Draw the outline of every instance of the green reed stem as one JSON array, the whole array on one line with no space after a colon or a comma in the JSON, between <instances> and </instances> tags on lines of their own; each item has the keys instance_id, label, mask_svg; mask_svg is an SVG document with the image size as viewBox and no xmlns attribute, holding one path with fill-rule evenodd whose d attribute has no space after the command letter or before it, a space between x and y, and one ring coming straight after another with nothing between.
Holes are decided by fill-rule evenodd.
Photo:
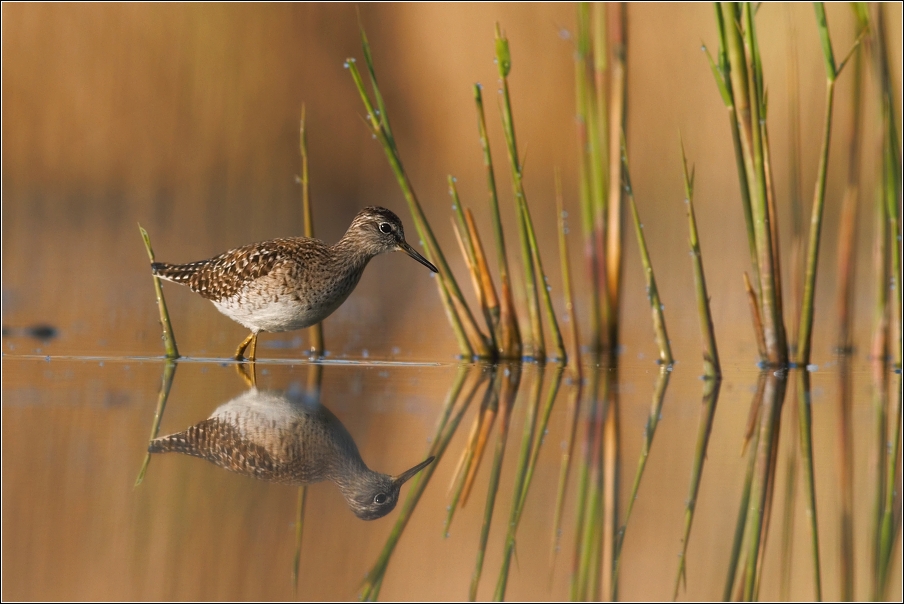
<instances>
[{"instance_id":1,"label":"green reed stem","mask_svg":"<svg viewBox=\"0 0 904 604\"><path fill-rule=\"evenodd\" d=\"M313 215L309 189L309 167L306 136L306 108L302 103L299 134L300 138L301 173L300 178L304 224L304 237L314 238ZM325 349L323 330L323 323L321 322L309 327L310 339L310 351L313 356L321 356Z\"/></svg>"},{"instance_id":2,"label":"green reed stem","mask_svg":"<svg viewBox=\"0 0 904 604\"><path fill-rule=\"evenodd\" d=\"M810 233L808 243L804 291L798 344L799 348L797 361L799 365L806 366L810 360L812 329L813 322L816 274L825 194L825 189L831 134L831 125L834 100L834 91L837 72L824 10L822 3L814 3L815 12L822 46L827 78L825 116L823 130L823 137L811 216Z\"/></svg>"},{"instance_id":3,"label":"green reed stem","mask_svg":"<svg viewBox=\"0 0 904 604\"><path fill-rule=\"evenodd\" d=\"M756 453L759 443L759 432L755 430L751 436L752 440L748 453L748 462L746 467L744 483L741 496L737 521L729 560L727 577L722 596L722 601L731 601L742 548L746 532L748 511L750 506L750 498L757 457ZM762 371L757 382L757 388L751 406L755 410L759 410L762 406L765 389L766 374Z\"/></svg>"},{"instance_id":4,"label":"green reed stem","mask_svg":"<svg viewBox=\"0 0 904 604\"><path fill-rule=\"evenodd\" d=\"M660 360L665 365L671 365L674 361L671 350L663 313L663 305L659 296L653 269L646 244L643 228L635 202L631 181L626 150L623 145L622 150L622 160L624 176L624 183L632 214L644 271L648 299L651 306L654 331L660 352Z\"/></svg>"},{"instance_id":5,"label":"green reed stem","mask_svg":"<svg viewBox=\"0 0 904 604\"><path fill-rule=\"evenodd\" d=\"M689 240L691 251L698 311L704 342L704 361L705 375L712 377L721 376L721 371L713 324L702 261L702 253L700 247L693 203L694 172L693 167L689 174L683 142L681 146L684 183L690 236Z\"/></svg>"},{"instance_id":6,"label":"green reed stem","mask_svg":"<svg viewBox=\"0 0 904 604\"><path fill-rule=\"evenodd\" d=\"M815 479L812 438L812 420L810 378L809 371L801 368L798 383L798 411L800 434L801 459L804 473L804 479L807 508L807 514L810 521L811 537L811 550L814 568L814 580L815 600L822 601L821 575L816 500Z\"/></svg>"},{"instance_id":7,"label":"green reed stem","mask_svg":"<svg viewBox=\"0 0 904 604\"><path fill-rule=\"evenodd\" d=\"M682 547L673 592L673 600L677 600L679 588L683 580L686 589L687 582L686 575L686 561L687 551L702 475L703 465L705 461L715 411L721 385L721 377L717 376L704 380L700 421L697 436L694 459L691 475L689 491L686 501L683 536L681 541Z\"/></svg>"},{"instance_id":8,"label":"green reed stem","mask_svg":"<svg viewBox=\"0 0 904 604\"><path fill-rule=\"evenodd\" d=\"M551 573L554 568L556 556L559 548L559 541L561 533L561 526L565 495L569 479L572 458L574 450L574 444L578 426L582 385L581 381L576 380L569 392L568 403L568 417L567 424L569 429L562 457L554 511L550 558L550 565Z\"/></svg>"},{"instance_id":9,"label":"green reed stem","mask_svg":"<svg viewBox=\"0 0 904 604\"><path fill-rule=\"evenodd\" d=\"M651 448L662 409L665 394L671 374L670 368L666 366L661 366L657 377L648 418L644 430L644 435L637 467L626 509L624 519L615 539L614 558L611 599L615 600L617 592L622 548L628 525Z\"/></svg>"},{"instance_id":10,"label":"green reed stem","mask_svg":"<svg viewBox=\"0 0 904 604\"><path fill-rule=\"evenodd\" d=\"M298 494L296 510L295 529L295 537L296 545L293 563L293 587L296 598L298 594L298 582L300 574L300 568L302 545L304 522L304 513L306 501L307 489L305 485L298 486Z\"/></svg>"},{"instance_id":11,"label":"green reed stem","mask_svg":"<svg viewBox=\"0 0 904 604\"><path fill-rule=\"evenodd\" d=\"M755 282L759 283L759 269L754 224L751 207L750 186L747 175L744 152L742 145L737 113L729 73L730 69L726 51L724 25L721 12L716 5L716 15L721 40L718 55L718 65L712 58L705 46L703 48L708 60L721 96L728 112L729 121L731 129L736 166L740 188L742 207L747 233L751 265L755 278Z\"/></svg>"},{"instance_id":12,"label":"green reed stem","mask_svg":"<svg viewBox=\"0 0 904 604\"><path fill-rule=\"evenodd\" d=\"M174 360L167 360L164 364L161 386L158 395L158 399L155 414L150 433L149 442L155 439L159 432L160 425L174 378L177 365ZM150 462L151 455L148 451L144 457L143 462L133 487L139 486L142 483Z\"/></svg>"},{"instance_id":13,"label":"green reed stem","mask_svg":"<svg viewBox=\"0 0 904 604\"><path fill-rule=\"evenodd\" d=\"M501 289L501 296L496 338L497 351L500 358L512 359L521 358L521 337L514 305L512 288L503 230L500 213L492 156L486 126L482 95L482 87L476 83L473 88L478 119L478 128L487 176L488 197L496 247Z\"/></svg>"},{"instance_id":14,"label":"green reed stem","mask_svg":"<svg viewBox=\"0 0 904 604\"><path fill-rule=\"evenodd\" d=\"M532 432L532 443L530 447L528 460L525 468L521 467L519 458L518 475L523 471L524 475L520 490L513 495L513 505L504 548L502 569L500 575L495 598L499 601L504 599L511 559L514 554L517 531L534 474L552 410L559 390L562 376L565 366L560 364L555 367L552 381L540 415L539 421ZM538 381L542 384L542 374Z\"/></svg>"},{"instance_id":15,"label":"green reed stem","mask_svg":"<svg viewBox=\"0 0 904 604\"><path fill-rule=\"evenodd\" d=\"M573 298L573 292L571 272L566 237L568 233L568 227L566 221L567 214L564 209L564 203L560 171L556 167L555 174L556 208L558 219L558 237L563 287L567 317L571 327L572 345L572 352L570 358L569 366L578 383L582 378L579 329Z\"/></svg>"},{"instance_id":16,"label":"green reed stem","mask_svg":"<svg viewBox=\"0 0 904 604\"><path fill-rule=\"evenodd\" d=\"M781 547L780 599L784 601L790 600L793 557L793 540L797 491L798 457L800 450L798 443L800 433L799 426L799 407L795 405L788 405L788 416L785 421L788 425L787 433L791 439L786 448L785 469L785 485L784 490ZM792 372L789 377L792 381L798 379L798 372Z\"/></svg>"},{"instance_id":17,"label":"green reed stem","mask_svg":"<svg viewBox=\"0 0 904 604\"><path fill-rule=\"evenodd\" d=\"M377 560L365 577L360 595L361 601L374 601L378 598L380 588L394 550L416 506L465 413L483 380L483 375L474 383L453 415L455 408L468 374L467 366L461 365L449 393L444 403L439 422L427 455L437 458L409 481L411 485L408 494L399 511L397 519Z\"/></svg>"},{"instance_id":18,"label":"green reed stem","mask_svg":"<svg viewBox=\"0 0 904 604\"><path fill-rule=\"evenodd\" d=\"M505 544L504 548L502 565L493 597L494 601L502 601L504 598L512 552L514 545L514 531L517 526L518 503L527 480L527 474L533 438L537 423L537 413L539 408L544 376L544 367L541 363L537 368L538 373L529 392L521 444L516 468L511 507Z\"/></svg>"},{"instance_id":19,"label":"green reed stem","mask_svg":"<svg viewBox=\"0 0 904 604\"><path fill-rule=\"evenodd\" d=\"M495 504L497 496L512 412L520 383L521 370L520 365L512 365L510 373L503 378L503 390L500 394L501 406L501 414L493 463L488 486L487 500L485 505L484 516L479 539L477 558L469 589L469 601L476 601L478 588L482 572Z\"/></svg>"},{"instance_id":20,"label":"green reed stem","mask_svg":"<svg viewBox=\"0 0 904 604\"><path fill-rule=\"evenodd\" d=\"M601 165L591 159L591 139L599 139L598 131L591 126L595 104L592 98L597 94L590 74L591 64L590 4L582 2L577 5L576 51L574 56L575 64L575 78L576 120L579 151L579 191L582 230L584 241L584 253L587 263L590 281L590 330L591 336L590 349L599 355L604 347L602 326L606 323L605 312L602 305L606 303L607 297L604 290L605 282L601 278L602 253L599 247L603 237L595 229L596 221L594 187L596 174Z\"/></svg>"},{"instance_id":21,"label":"green reed stem","mask_svg":"<svg viewBox=\"0 0 904 604\"><path fill-rule=\"evenodd\" d=\"M440 281L446 289L449 297L455 303L449 303L443 298L448 316L459 315L458 322L472 338L471 345L467 347L463 346L461 334L456 332L462 354L470 357L474 354L484 359L491 356L487 340L481 333L441 250L418 200L405 170L389 124L389 119L377 82L369 44L362 26L361 33L363 50L377 107L376 109L367 92L354 58L349 58L346 63L354 81L366 110L366 121L383 148L396 179L399 184L411 212L419 236L424 243L427 256L438 266L440 277Z\"/></svg>"},{"instance_id":22,"label":"green reed stem","mask_svg":"<svg viewBox=\"0 0 904 604\"><path fill-rule=\"evenodd\" d=\"M602 454L601 450L602 426L608 407L607 396L599 397L601 371L593 371L590 375L588 398L589 411L587 415L583 453L578 473L578 490L576 498L577 508L575 516L575 551L570 588L570 600L586 600L591 571L594 546L599 540L601 525L601 516L600 509L602 481L600 474L602 470ZM608 389L608 382L603 381L603 390Z\"/></svg>"},{"instance_id":23,"label":"green reed stem","mask_svg":"<svg viewBox=\"0 0 904 604\"><path fill-rule=\"evenodd\" d=\"M180 357L176 343L162 289L160 279L154 274L153 279L161 325L163 330L163 337L165 348L165 357L168 359L176 359ZM143 240L151 263L155 262L155 258L148 233L139 225L139 229Z\"/></svg>"},{"instance_id":24,"label":"green reed stem","mask_svg":"<svg viewBox=\"0 0 904 604\"><path fill-rule=\"evenodd\" d=\"M788 128L789 168L789 188L792 232L790 254L790 273L792 320L789 330L789 352L792 358L797 358L798 346L797 337L800 327L800 317L803 295L804 278L803 245L803 202L801 188L801 160L799 56L797 44L797 30L795 22L790 16L791 12L787 4L785 12L787 18L789 43L787 72L789 129Z\"/></svg>"},{"instance_id":25,"label":"green reed stem","mask_svg":"<svg viewBox=\"0 0 904 604\"><path fill-rule=\"evenodd\" d=\"M508 43L497 22L496 31L496 56L503 92L501 103L502 118L513 182L513 188L519 220L519 230L525 274L526 297L528 305L533 342L533 357L539 360L545 360L546 354L537 291L539 285L541 291L548 323L553 335L557 357L563 361L567 359L564 344L551 300L550 289L543 267L538 245L523 185L522 165L518 154L508 82L508 75L511 69L511 56Z\"/></svg>"},{"instance_id":26,"label":"green reed stem","mask_svg":"<svg viewBox=\"0 0 904 604\"><path fill-rule=\"evenodd\" d=\"M785 377L772 373L766 375L762 407L759 416L759 433L757 445L753 453L756 459L756 470L753 477L745 532L748 538L747 545L748 549L744 579L743 594L745 601L751 601L755 596L755 590L758 583L758 574L764 526L767 522L766 514L769 500L768 494L772 476L770 470L774 468L772 464L774 453L774 440L777 428L776 418L781 409L786 387Z\"/></svg>"}]
</instances>

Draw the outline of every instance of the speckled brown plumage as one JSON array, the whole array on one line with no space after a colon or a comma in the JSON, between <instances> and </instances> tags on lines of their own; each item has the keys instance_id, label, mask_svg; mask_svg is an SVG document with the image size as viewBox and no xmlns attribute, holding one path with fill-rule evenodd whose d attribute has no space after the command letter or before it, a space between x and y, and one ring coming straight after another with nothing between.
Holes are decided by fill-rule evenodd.
<instances>
[{"instance_id":1,"label":"speckled brown plumage","mask_svg":"<svg viewBox=\"0 0 904 604\"><path fill-rule=\"evenodd\" d=\"M158 277L185 285L209 300L224 314L248 328L252 333L238 348L235 358L242 360L246 347L251 346L250 360L254 360L257 334L262 331L276 332L296 330L318 323L335 311L353 291L370 259L379 254L391 251L404 251L436 273L436 268L409 246L405 239L401 222L395 214L385 208L369 207L358 213L344 236L335 245L328 245L319 240L301 237L276 239L244 246L206 260L184 264L152 263L152 270Z\"/></svg>"},{"instance_id":2,"label":"speckled brown plumage","mask_svg":"<svg viewBox=\"0 0 904 604\"><path fill-rule=\"evenodd\" d=\"M430 462L432 458L395 477L372 471L365 465L351 436L338 419L325 407L288 393L261 391L253 388L217 408L211 417L179 433L152 440L147 450L152 453L176 452L205 459L230 471L277 483L297 485L329 480L335 483L356 515L364 519L380 518L394 508L402 484Z\"/></svg>"}]
</instances>

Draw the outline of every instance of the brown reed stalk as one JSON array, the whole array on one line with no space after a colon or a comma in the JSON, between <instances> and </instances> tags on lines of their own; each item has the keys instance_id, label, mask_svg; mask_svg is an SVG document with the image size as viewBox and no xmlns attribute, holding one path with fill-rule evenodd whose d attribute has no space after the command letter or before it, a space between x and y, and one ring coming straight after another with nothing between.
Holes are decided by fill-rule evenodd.
<instances>
[{"instance_id":1,"label":"brown reed stalk","mask_svg":"<svg viewBox=\"0 0 904 604\"><path fill-rule=\"evenodd\" d=\"M302 103L299 134L300 138L301 174L299 179L301 186L302 205L304 224L304 237L314 238L313 215L309 189L309 168L306 135L306 108ZM312 356L321 356L325 348L323 329L323 323L319 322L309 328L310 340L310 352Z\"/></svg>"},{"instance_id":2,"label":"brown reed stalk","mask_svg":"<svg viewBox=\"0 0 904 604\"><path fill-rule=\"evenodd\" d=\"M621 286L623 269L622 253L624 240L622 216L625 192L621 185L624 166L620 160L622 141L627 131L627 90L628 8L626 3L614 3L605 6L612 13L609 22L609 36L612 43L610 69L608 139L609 149L607 221L606 226L606 270L608 302L608 346L611 352L618 348L619 336L619 321L622 290Z\"/></svg>"},{"instance_id":3,"label":"brown reed stalk","mask_svg":"<svg viewBox=\"0 0 904 604\"><path fill-rule=\"evenodd\" d=\"M836 303L838 327L836 350L846 354L853 351L853 319L856 234L859 218L860 174L862 158L861 148L862 114L863 110L862 93L865 84L863 65L863 48L858 48L853 57L853 80L851 104L851 112L852 120L847 139L848 155L847 178L842 203L838 239L837 273L840 277L836 295ZM851 3L859 32L868 32L869 24L865 4Z\"/></svg>"}]
</instances>

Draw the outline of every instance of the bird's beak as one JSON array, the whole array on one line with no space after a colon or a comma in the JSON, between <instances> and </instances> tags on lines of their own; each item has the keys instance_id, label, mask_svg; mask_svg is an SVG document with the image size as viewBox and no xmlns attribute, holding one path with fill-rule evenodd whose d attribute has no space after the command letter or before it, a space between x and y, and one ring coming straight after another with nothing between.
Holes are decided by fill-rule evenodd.
<instances>
[{"instance_id":1,"label":"bird's beak","mask_svg":"<svg viewBox=\"0 0 904 604\"><path fill-rule=\"evenodd\" d=\"M431 456L431 457L398 476L393 478L393 482L397 485L400 486L411 478L424 468L434 461L435 457Z\"/></svg>"},{"instance_id":2,"label":"bird's beak","mask_svg":"<svg viewBox=\"0 0 904 604\"><path fill-rule=\"evenodd\" d=\"M399 249L404 252L417 261L425 266L433 272L438 274L438 269L424 257L416 251L406 242L402 241L399 245Z\"/></svg>"}]
</instances>

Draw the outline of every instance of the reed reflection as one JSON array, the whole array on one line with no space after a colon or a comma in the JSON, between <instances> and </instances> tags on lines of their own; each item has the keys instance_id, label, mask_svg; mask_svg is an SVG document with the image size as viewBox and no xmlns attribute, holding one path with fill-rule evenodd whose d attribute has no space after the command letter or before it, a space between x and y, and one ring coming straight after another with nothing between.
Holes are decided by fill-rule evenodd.
<instances>
[{"instance_id":1,"label":"reed reflection","mask_svg":"<svg viewBox=\"0 0 904 604\"><path fill-rule=\"evenodd\" d=\"M432 456L399 475L393 476L371 470L364 462L352 437L335 415L313 397L292 392L264 391L252 388L218 407L209 418L181 432L152 440L148 449L151 453L175 452L205 459L227 470L265 480L284 484L301 485L328 480L336 484L351 510L361 519L372 520L384 516L394 509L402 485L434 460Z\"/></svg>"}]
</instances>

